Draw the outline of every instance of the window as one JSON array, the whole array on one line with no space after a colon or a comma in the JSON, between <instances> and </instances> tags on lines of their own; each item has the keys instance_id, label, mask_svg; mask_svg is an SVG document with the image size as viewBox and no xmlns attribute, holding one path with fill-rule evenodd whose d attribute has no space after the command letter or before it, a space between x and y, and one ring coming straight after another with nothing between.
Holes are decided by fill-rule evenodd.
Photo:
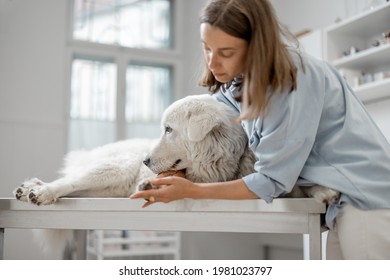
<instances>
[{"instance_id":1,"label":"window","mask_svg":"<svg viewBox=\"0 0 390 280\"><path fill-rule=\"evenodd\" d=\"M70 23L69 42L69 70L70 74L69 99L69 121L68 150L88 149L126 138L157 138L160 134L160 121L163 111L174 99L174 92L178 91L176 81L180 80L175 75L180 64L181 58L174 41L173 19L177 19L174 8L178 5L182 5L183 1L165 0L74 0L69 10ZM144 236L147 241L148 232Z\"/></svg>"},{"instance_id":2,"label":"window","mask_svg":"<svg viewBox=\"0 0 390 280\"><path fill-rule=\"evenodd\" d=\"M70 115L72 119L84 119L103 120L114 121L116 117L116 68L114 63L110 60L104 61L98 58L93 59L79 58L74 58L72 66L72 75L71 98Z\"/></svg>"},{"instance_id":3,"label":"window","mask_svg":"<svg viewBox=\"0 0 390 280\"><path fill-rule=\"evenodd\" d=\"M126 97L126 106L125 110L126 120L126 138L130 138L139 136L150 137L156 136L156 132L160 133L160 119L164 110L172 101L172 72L171 67L159 65L145 65L132 63L128 67L126 77L127 84Z\"/></svg>"},{"instance_id":4,"label":"window","mask_svg":"<svg viewBox=\"0 0 390 280\"><path fill-rule=\"evenodd\" d=\"M166 107L174 100L174 70L179 58L173 47L173 0L74 0L70 15L72 19L70 46L71 60L69 122L69 132L68 136L69 150L94 147L126 138L140 138L144 137L155 138L160 135L160 122L161 116Z\"/></svg>"},{"instance_id":5,"label":"window","mask_svg":"<svg viewBox=\"0 0 390 280\"><path fill-rule=\"evenodd\" d=\"M73 0L69 12L70 22L68 46L69 54L69 113L68 150L90 149L108 143L127 138L157 138L160 134L160 121L163 111L174 99L174 92L178 91L176 74L181 62L181 58L174 41L173 19L177 18L173 12L176 5L182 5L183 1L165 0ZM150 233L145 233L145 241Z\"/></svg>"},{"instance_id":6,"label":"window","mask_svg":"<svg viewBox=\"0 0 390 280\"><path fill-rule=\"evenodd\" d=\"M130 123L135 122L158 122L164 110L169 104L171 101L171 71L170 67L164 66L153 66L130 64L127 70L126 120Z\"/></svg>"},{"instance_id":7,"label":"window","mask_svg":"<svg viewBox=\"0 0 390 280\"><path fill-rule=\"evenodd\" d=\"M112 44L135 48L171 48L171 1L167 0L75 0L74 11L73 33L74 39L83 40L97 43Z\"/></svg>"}]
</instances>

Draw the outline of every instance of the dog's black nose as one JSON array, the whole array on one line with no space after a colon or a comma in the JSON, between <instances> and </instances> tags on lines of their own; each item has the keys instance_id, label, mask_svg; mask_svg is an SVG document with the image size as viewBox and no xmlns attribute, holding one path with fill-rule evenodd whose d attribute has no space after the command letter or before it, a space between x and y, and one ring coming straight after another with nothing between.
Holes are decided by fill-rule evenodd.
<instances>
[{"instance_id":1,"label":"dog's black nose","mask_svg":"<svg viewBox=\"0 0 390 280\"><path fill-rule=\"evenodd\" d=\"M144 164L149 167L151 160L152 159L148 156L147 155L143 161Z\"/></svg>"}]
</instances>

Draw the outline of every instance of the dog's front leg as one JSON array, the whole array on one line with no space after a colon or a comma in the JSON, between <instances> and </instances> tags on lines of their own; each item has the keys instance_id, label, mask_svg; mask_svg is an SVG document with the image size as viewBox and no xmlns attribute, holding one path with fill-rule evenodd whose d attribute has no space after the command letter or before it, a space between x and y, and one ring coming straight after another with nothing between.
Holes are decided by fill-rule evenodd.
<instances>
[{"instance_id":1,"label":"dog's front leg","mask_svg":"<svg viewBox=\"0 0 390 280\"><path fill-rule=\"evenodd\" d=\"M29 201L34 204L41 205L51 204L55 202L57 198L68 194L72 192L73 188L71 184L69 184L65 178L62 178L52 182L46 183L36 178L27 180L22 183L20 187L16 188L13 193L18 200Z\"/></svg>"}]
</instances>

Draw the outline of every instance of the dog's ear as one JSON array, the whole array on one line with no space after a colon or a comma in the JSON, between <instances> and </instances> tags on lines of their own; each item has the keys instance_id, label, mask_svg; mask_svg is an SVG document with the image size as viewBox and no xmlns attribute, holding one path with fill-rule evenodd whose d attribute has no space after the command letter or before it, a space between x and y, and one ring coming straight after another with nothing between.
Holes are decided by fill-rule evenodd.
<instances>
[{"instance_id":1,"label":"dog's ear","mask_svg":"<svg viewBox=\"0 0 390 280\"><path fill-rule=\"evenodd\" d=\"M188 137L190 141L197 142L203 140L206 136L212 129L220 124L220 121L208 115L202 114L190 114L189 118L188 133Z\"/></svg>"}]
</instances>

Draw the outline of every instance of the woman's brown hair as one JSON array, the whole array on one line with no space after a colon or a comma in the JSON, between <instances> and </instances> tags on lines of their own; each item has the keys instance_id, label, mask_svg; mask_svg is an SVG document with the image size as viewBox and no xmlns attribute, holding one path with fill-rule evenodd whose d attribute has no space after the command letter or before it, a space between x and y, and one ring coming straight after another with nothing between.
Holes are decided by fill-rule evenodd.
<instances>
[{"instance_id":1,"label":"woman's brown hair","mask_svg":"<svg viewBox=\"0 0 390 280\"><path fill-rule=\"evenodd\" d=\"M268 0L211 0L205 7L200 16L200 23L207 23L214 27L219 28L227 34L246 40L248 43L248 49L245 64L246 71L242 73L244 77L241 95L239 99L243 104L243 110L240 117L241 120L248 119L253 119L264 113L270 96L269 95L286 88L291 91L296 89L296 67L283 40L287 38L293 38L295 37L279 24L274 9ZM200 80L199 85L208 87L212 93L218 92L223 84L217 81L206 65L203 75Z\"/></svg>"}]
</instances>

